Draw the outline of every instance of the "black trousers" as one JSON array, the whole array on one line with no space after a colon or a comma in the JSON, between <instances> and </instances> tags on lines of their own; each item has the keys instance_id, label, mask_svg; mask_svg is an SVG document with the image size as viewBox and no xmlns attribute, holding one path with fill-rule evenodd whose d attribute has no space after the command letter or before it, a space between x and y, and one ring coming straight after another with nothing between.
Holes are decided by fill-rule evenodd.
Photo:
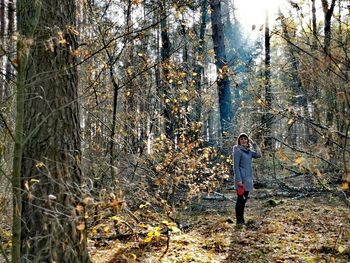
<instances>
[{"instance_id":1,"label":"black trousers","mask_svg":"<svg viewBox=\"0 0 350 263\"><path fill-rule=\"evenodd\" d=\"M245 191L243 195L239 196L240 195L237 195L237 199L235 208L236 216L236 223L239 224L244 224L245 222L244 217L244 213L245 205L247 201L249 193L249 191Z\"/></svg>"}]
</instances>

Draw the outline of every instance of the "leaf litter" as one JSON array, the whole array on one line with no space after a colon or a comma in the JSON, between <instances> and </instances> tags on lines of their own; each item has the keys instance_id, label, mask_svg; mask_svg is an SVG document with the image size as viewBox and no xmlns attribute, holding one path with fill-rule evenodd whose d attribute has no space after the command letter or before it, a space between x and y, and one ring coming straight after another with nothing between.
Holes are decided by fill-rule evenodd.
<instances>
[{"instance_id":1,"label":"leaf litter","mask_svg":"<svg viewBox=\"0 0 350 263\"><path fill-rule=\"evenodd\" d=\"M183 210L177 212L182 215L180 225L178 221L180 231L170 231L168 227L153 218L153 222L147 222L154 225L152 235L149 229L141 235L136 234L127 238L109 238L107 242L98 242L90 238L89 243L90 254L94 263L111 262L170 262L174 263L187 262L213 263L218 262L277 262L350 262L350 221L349 208L332 196L320 196L300 199L263 200L251 198L247 203L246 212L247 224L242 228L236 228L234 217L234 205L231 200L212 201L202 200L201 209ZM181 228L181 224L186 225L186 228ZM158 232L154 232L155 227Z\"/></svg>"}]
</instances>

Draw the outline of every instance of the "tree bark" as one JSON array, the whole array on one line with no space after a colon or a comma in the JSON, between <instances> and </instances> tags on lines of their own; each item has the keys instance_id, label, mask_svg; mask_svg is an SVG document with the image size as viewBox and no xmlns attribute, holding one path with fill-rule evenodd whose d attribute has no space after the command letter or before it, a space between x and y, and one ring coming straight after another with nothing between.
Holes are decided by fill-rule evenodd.
<instances>
[{"instance_id":1,"label":"tree bark","mask_svg":"<svg viewBox=\"0 0 350 263\"><path fill-rule=\"evenodd\" d=\"M329 7L328 0L322 0L322 3L324 15L324 35L325 33L324 40L324 51L326 60L325 63L327 63L329 69L331 67L330 60L331 55L330 51L331 37L331 19L333 14L336 1L337 0L332 0L331 4ZM326 92L326 96L327 100L328 108L326 115L327 124L332 127L337 105L336 104L336 88L331 87L327 87Z\"/></svg>"},{"instance_id":2,"label":"tree bark","mask_svg":"<svg viewBox=\"0 0 350 263\"><path fill-rule=\"evenodd\" d=\"M4 51L5 43L5 0L1 0L0 3L0 38L1 44L3 48L0 53L0 66L1 70L3 70L5 53ZM5 94L5 83L3 77L4 76L0 76L0 103L1 103Z\"/></svg>"},{"instance_id":3,"label":"tree bark","mask_svg":"<svg viewBox=\"0 0 350 263\"><path fill-rule=\"evenodd\" d=\"M316 12L315 1L317 0L311 0L312 2L312 6L311 10L312 14L312 32L313 36L312 45L312 50L317 50L318 45L317 26Z\"/></svg>"},{"instance_id":4,"label":"tree bark","mask_svg":"<svg viewBox=\"0 0 350 263\"><path fill-rule=\"evenodd\" d=\"M175 102L171 90L171 84L169 83L170 77L170 51L171 47L169 35L169 29L167 21L168 21L167 17L167 13L166 0L163 0L160 6L161 15L160 16L161 41L161 58L162 64L163 80L161 86L162 90L161 94L162 98L163 115L165 120L165 133L167 137L171 140L175 140L175 130L177 126L173 110L172 109Z\"/></svg>"},{"instance_id":5,"label":"tree bark","mask_svg":"<svg viewBox=\"0 0 350 263\"><path fill-rule=\"evenodd\" d=\"M22 161L22 189L23 193L22 204L21 262L90 262L86 247L86 228L84 214L84 205L81 186L82 182L80 138L80 127L78 97L78 80L76 62L73 52L77 47L77 34L75 30L75 20L76 10L75 1L71 0L53 1L55 0L41 1L18 0L17 7L19 39L23 40L25 53L28 54L28 62L22 70L25 76L24 134L25 136Z\"/></svg>"},{"instance_id":6,"label":"tree bark","mask_svg":"<svg viewBox=\"0 0 350 263\"><path fill-rule=\"evenodd\" d=\"M325 33L324 42L324 50L326 55L330 55L329 52L330 52L331 32L331 19L333 14L336 1L337 0L332 0L331 5L330 7L327 0L321 0L323 8L325 22L324 20L324 35Z\"/></svg>"},{"instance_id":7,"label":"tree bark","mask_svg":"<svg viewBox=\"0 0 350 263\"><path fill-rule=\"evenodd\" d=\"M270 42L270 38L269 19L268 14L266 11L265 24L265 33L264 37L265 41L265 69L264 76L265 94L266 112L264 116L263 117L263 123L265 123L265 146L268 150L272 150L273 147L272 142L272 133L271 135L272 129L272 119L273 117L271 112L272 108L272 102L271 79L271 65Z\"/></svg>"},{"instance_id":8,"label":"tree bark","mask_svg":"<svg viewBox=\"0 0 350 263\"><path fill-rule=\"evenodd\" d=\"M8 58L6 62L5 77L6 82L10 81L13 75L13 68L11 63L12 57L10 54L14 51L14 45L12 39L12 38L14 31L14 2L13 0L9 0L8 5L8 26L7 30L8 36L8 43L7 48ZM6 96L10 92L6 90Z\"/></svg>"},{"instance_id":9,"label":"tree bark","mask_svg":"<svg viewBox=\"0 0 350 263\"><path fill-rule=\"evenodd\" d=\"M202 83L201 81L203 70L203 66L202 62L204 61L204 57L203 57L205 41L204 36L205 38L205 31L207 23L208 7L208 0L202 0L201 3L201 20L199 34L199 41L196 53L199 63L197 62L195 66L195 79L196 98L194 104L194 115L193 120L196 122L200 122L201 118L202 108L202 97L201 95L202 91L201 87Z\"/></svg>"},{"instance_id":10,"label":"tree bark","mask_svg":"<svg viewBox=\"0 0 350 263\"><path fill-rule=\"evenodd\" d=\"M221 9L221 0L210 0L210 6L212 11L211 15L212 33L213 45L214 43L215 60L217 71L217 81L220 113L221 133L223 137L228 136L232 127L232 103L230 87L230 80L228 74L228 67L224 39L224 30L222 22Z\"/></svg>"}]
</instances>

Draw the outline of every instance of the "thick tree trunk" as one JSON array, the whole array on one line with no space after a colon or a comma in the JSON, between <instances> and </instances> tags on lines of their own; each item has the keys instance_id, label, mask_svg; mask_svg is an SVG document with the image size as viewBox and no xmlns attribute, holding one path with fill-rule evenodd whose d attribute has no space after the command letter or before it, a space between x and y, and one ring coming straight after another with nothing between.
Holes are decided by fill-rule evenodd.
<instances>
[{"instance_id":1,"label":"thick tree trunk","mask_svg":"<svg viewBox=\"0 0 350 263\"><path fill-rule=\"evenodd\" d=\"M22 262L89 262L86 246L86 229L84 215L84 205L81 186L82 180L82 175L80 167L81 158L80 141L80 127L78 101L78 80L75 57L71 54L77 47L75 28L75 14L76 10L75 1L69 0L55 1L51 0L36 2L25 0L17 0L19 38L23 40L29 59L24 71L26 75L25 100L25 118L24 125L25 137L23 153L22 172L23 179L22 183L23 199L21 245Z\"/></svg>"},{"instance_id":2,"label":"thick tree trunk","mask_svg":"<svg viewBox=\"0 0 350 263\"><path fill-rule=\"evenodd\" d=\"M215 60L217 71L217 81L220 113L221 131L222 136L224 137L228 136L232 127L232 103L230 87L230 82L228 74L228 69L225 46L224 39L224 30L222 22L221 9L221 0L210 0L210 6L212 11L211 16L212 31L213 45L214 43Z\"/></svg>"}]
</instances>

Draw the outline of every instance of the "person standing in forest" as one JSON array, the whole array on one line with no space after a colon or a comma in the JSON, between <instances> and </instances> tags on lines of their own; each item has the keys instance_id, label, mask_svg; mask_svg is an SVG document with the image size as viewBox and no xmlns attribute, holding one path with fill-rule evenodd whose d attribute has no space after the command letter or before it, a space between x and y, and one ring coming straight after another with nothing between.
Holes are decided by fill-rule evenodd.
<instances>
[{"instance_id":1,"label":"person standing in forest","mask_svg":"<svg viewBox=\"0 0 350 263\"><path fill-rule=\"evenodd\" d=\"M253 179L252 162L252 158L261 158L261 151L258 145L244 133L241 133L238 137L237 141L237 145L233 146L233 159L234 163L233 165L234 171L235 185L237 192L237 200L235 208L237 226L241 226L245 224L244 215L244 211L246 202L248 198L249 192L253 190Z\"/></svg>"}]
</instances>

